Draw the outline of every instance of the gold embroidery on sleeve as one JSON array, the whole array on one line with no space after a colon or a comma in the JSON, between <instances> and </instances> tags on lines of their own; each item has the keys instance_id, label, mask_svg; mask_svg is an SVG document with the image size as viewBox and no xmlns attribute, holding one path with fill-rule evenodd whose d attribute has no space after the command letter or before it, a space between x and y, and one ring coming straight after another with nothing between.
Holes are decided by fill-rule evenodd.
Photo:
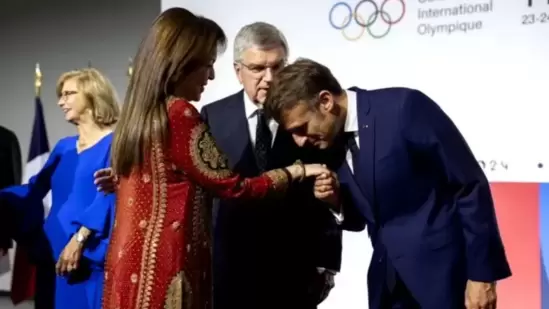
<instances>
[{"instance_id":1,"label":"gold embroidery on sleeve","mask_svg":"<svg viewBox=\"0 0 549 309\"><path fill-rule=\"evenodd\" d=\"M272 182L272 188L277 194L284 193L288 187L289 183L288 173L281 169L275 169L277 170L272 170L265 173L271 180Z\"/></svg>"},{"instance_id":2,"label":"gold embroidery on sleeve","mask_svg":"<svg viewBox=\"0 0 549 309\"><path fill-rule=\"evenodd\" d=\"M191 308L192 302L192 293L190 284L187 277L185 276L184 272L181 271L174 277L168 287L166 294L164 309L187 309Z\"/></svg>"},{"instance_id":3,"label":"gold embroidery on sleeve","mask_svg":"<svg viewBox=\"0 0 549 309\"><path fill-rule=\"evenodd\" d=\"M228 166L228 159L217 147L214 139L208 129L206 124L200 124L192 129L190 143L190 153L192 161L196 168L198 168L202 174L211 179L219 179L231 177L233 175Z\"/></svg>"}]
</instances>

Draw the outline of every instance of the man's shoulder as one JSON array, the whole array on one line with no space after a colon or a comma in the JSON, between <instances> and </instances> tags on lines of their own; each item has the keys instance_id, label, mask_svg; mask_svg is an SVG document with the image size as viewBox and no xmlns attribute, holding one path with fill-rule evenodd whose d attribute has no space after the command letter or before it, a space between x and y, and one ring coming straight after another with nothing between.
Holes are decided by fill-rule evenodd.
<instances>
[{"instance_id":1,"label":"man's shoulder","mask_svg":"<svg viewBox=\"0 0 549 309\"><path fill-rule=\"evenodd\" d=\"M366 100L373 110L380 112L386 111L387 112L399 112L403 110L412 103L422 98L426 97L422 92L416 89L404 87L388 87L386 88L382 88L370 90L366 90L358 88L356 90L359 97L358 101Z\"/></svg>"},{"instance_id":2,"label":"man's shoulder","mask_svg":"<svg viewBox=\"0 0 549 309\"><path fill-rule=\"evenodd\" d=\"M398 98L405 100L409 95L413 93L418 92L418 90L412 88L402 87L390 87L368 90L356 87L351 87L350 90L353 90L360 94L361 93L367 95L369 99L383 99L388 97L392 97L393 99Z\"/></svg>"},{"instance_id":3,"label":"man's shoulder","mask_svg":"<svg viewBox=\"0 0 549 309\"><path fill-rule=\"evenodd\" d=\"M16 139L16 136L14 132L9 129L2 126L0 126L0 135L2 138L3 139Z\"/></svg>"},{"instance_id":4,"label":"man's shoulder","mask_svg":"<svg viewBox=\"0 0 549 309\"><path fill-rule=\"evenodd\" d=\"M240 90L240 91L210 103L204 105L202 109L207 111L208 113L209 114L214 113L223 109L227 107L227 104L234 104L239 102L239 101L243 102L243 90Z\"/></svg>"}]
</instances>

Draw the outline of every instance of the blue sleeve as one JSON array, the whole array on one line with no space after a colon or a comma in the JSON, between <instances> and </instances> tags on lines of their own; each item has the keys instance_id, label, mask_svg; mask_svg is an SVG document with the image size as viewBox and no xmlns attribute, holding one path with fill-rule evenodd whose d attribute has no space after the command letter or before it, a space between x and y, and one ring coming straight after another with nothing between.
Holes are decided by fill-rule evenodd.
<instances>
[{"instance_id":1,"label":"blue sleeve","mask_svg":"<svg viewBox=\"0 0 549 309\"><path fill-rule=\"evenodd\" d=\"M430 162L440 170L442 175L449 185L448 189L453 193L465 237L468 274L468 279L481 282L492 282L509 277L511 273L499 231L489 183L466 142L457 128L450 119L438 105L423 93L414 90L409 93L404 106L401 120L403 132L407 143L414 150L426 155Z\"/></svg>"},{"instance_id":2,"label":"blue sleeve","mask_svg":"<svg viewBox=\"0 0 549 309\"><path fill-rule=\"evenodd\" d=\"M86 243L83 254L85 258L87 258L94 263L103 264L105 259L107 248L109 242L114 216L115 194L106 194L102 192L97 192L93 202L71 222L74 228L75 233L79 228L83 226L91 230L92 232ZM102 168L110 167L110 144L104 158L104 162Z\"/></svg>"},{"instance_id":3,"label":"blue sleeve","mask_svg":"<svg viewBox=\"0 0 549 309\"><path fill-rule=\"evenodd\" d=\"M115 194L105 194L99 191L92 204L79 216L73 221L73 224L79 227L83 226L93 231L86 243L83 253L83 256L94 263L100 264L104 263L112 229L112 225L114 220L114 210L116 197Z\"/></svg>"},{"instance_id":4,"label":"blue sleeve","mask_svg":"<svg viewBox=\"0 0 549 309\"><path fill-rule=\"evenodd\" d=\"M17 226L23 231L31 230L37 224L42 224L44 219L44 209L42 201L51 188L51 178L59 163L61 158L60 141L55 147L49 156L45 164L37 174L31 178L27 184L8 187L0 191L0 196L1 204L5 205L13 210L17 219Z\"/></svg>"}]
</instances>

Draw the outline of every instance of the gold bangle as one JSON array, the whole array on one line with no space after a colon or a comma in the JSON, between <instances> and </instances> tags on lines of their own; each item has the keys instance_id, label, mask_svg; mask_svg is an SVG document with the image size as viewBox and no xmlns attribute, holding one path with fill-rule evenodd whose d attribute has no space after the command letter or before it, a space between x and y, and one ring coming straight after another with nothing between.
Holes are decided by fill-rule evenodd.
<instances>
[{"instance_id":1,"label":"gold bangle","mask_svg":"<svg viewBox=\"0 0 549 309\"><path fill-rule=\"evenodd\" d=\"M305 166L301 160L297 160L294 164L299 166L301 169L301 174L298 179L300 182L304 180L306 176L306 170Z\"/></svg>"},{"instance_id":2,"label":"gold bangle","mask_svg":"<svg viewBox=\"0 0 549 309\"><path fill-rule=\"evenodd\" d=\"M288 182L290 183L294 181L293 177L291 173L287 167L283 168L282 169L282 170L287 178Z\"/></svg>"}]
</instances>

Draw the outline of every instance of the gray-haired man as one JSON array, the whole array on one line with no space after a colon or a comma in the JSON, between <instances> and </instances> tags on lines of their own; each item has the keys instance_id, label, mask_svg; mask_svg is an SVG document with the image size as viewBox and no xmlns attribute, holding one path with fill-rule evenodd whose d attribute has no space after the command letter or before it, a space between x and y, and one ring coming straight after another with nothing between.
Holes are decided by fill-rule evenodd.
<instances>
[{"instance_id":1,"label":"gray-haired man","mask_svg":"<svg viewBox=\"0 0 549 309\"><path fill-rule=\"evenodd\" d=\"M214 260L214 305L216 309L233 308L245 309L270 308L314 308L326 298L333 285L333 275L340 269L341 251L341 234L333 217L327 207L319 207L312 196L312 186L295 189L283 202L271 202L267 201L240 203L229 201L218 201L215 235ZM205 106L202 110L202 114L219 146L227 154L232 169L244 176L255 176L265 170L290 164L299 159L305 162L314 154L311 149L299 149L287 132L278 129L278 123L264 117L262 106L273 75L287 63L288 45L283 34L275 26L261 22L257 22L243 27L236 36L234 44L234 70L244 89L223 99Z\"/></svg>"}]
</instances>

